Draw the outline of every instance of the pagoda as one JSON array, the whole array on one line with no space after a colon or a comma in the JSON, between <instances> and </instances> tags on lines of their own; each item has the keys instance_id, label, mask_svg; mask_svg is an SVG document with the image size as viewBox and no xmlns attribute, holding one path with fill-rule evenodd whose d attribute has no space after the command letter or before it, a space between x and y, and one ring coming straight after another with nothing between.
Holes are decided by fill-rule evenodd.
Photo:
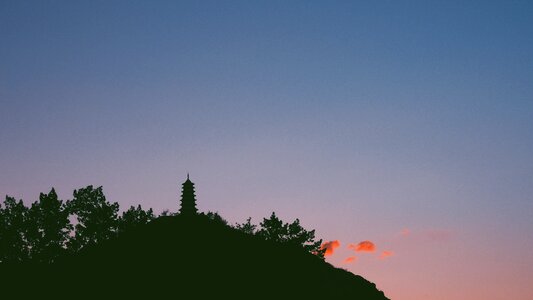
<instances>
[{"instance_id":1,"label":"pagoda","mask_svg":"<svg viewBox=\"0 0 533 300\"><path fill-rule=\"evenodd\" d=\"M187 174L187 179L182 185L182 192L181 201L180 214L183 215L196 215L197 213L196 202L195 196L194 183L190 181L189 176L189 174Z\"/></svg>"}]
</instances>

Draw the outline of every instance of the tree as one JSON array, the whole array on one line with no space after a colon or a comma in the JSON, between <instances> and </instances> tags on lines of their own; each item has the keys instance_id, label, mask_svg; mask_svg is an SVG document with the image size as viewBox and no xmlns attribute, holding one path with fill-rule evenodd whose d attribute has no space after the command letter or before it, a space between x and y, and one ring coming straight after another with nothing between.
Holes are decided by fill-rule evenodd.
<instances>
[{"instance_id":1,"label":"tree","mask_svg":"<svg viewBox=\"0 0 533 300\"><path fill-rule=\"evenodd\" d=\"M291 223L285 223L276 216L274 211L269 218L264 218L260 225L260 229L256 234L267 240L270 240L276 242L288 244L302 247L307 251L322 257L324 252L320 248L323 240L315 240L315 230L308 231L301 226L299 219L297 219Z\"/></svg>"},{"instance_id":2,"label":"tree","mask_svg":"<svg viewBox=\"0 0 533 300\"><path fill-rule=\"evenodd\" d=\"M118 219L118 232L120 233L125 232L140 225L147 224L155 218L151 207L148 211L144 211L140 204L136 208L132 205L127 211L123 212L122 216Z\"/></svg>"},{"instance_id":3,"label":"tree","mask_svg":"<svg viewBox=\"0 0 533 300\"><path fill-rule=\"evenodd\" d=\"M322 239L315 241L315 229L308 231L300 225L299 219L297 219L292 223L288 225L287 230L287 234L285 238L286 242L291 244L303 246L302 247L309 252L317 254L321 256L320 248L322 243Z\"/></svg>"},{"instance_id":4,"label":"tree","mask_svg":"<svg viewBox=\"0 0 533 300\"><path fill-rule=\"evenodd\" d=\"M69 242L69 248L75 251L89 245L93 245L110 238L116 235L118 221L117 216L119 207L118 203L108 203L101 186L95 189L91 185L74 191L74 196L73 200L67 202L68 211L75 216L77 220L75 227L75 235Z\"/></svg>"},{"instance_id":5,"label":"tree","mask_svg":"<svg viewBox=\"0 0 533 300\"><path fill-rule=\"evenodd\" d=\"M178 213L174 212L175 213L168 211L170 210L166 209L165 210L164 209L160 215L161 217L174 216L178 215Z\"/></svg>"},{"instance_id":6,"label":"tree","mask_svg":"<svg viewBox=\"0 0 533 300\"><path fill-rule=\"evenodd\" d=\"M284 238L287 232L287 226L289 225L283 223L283 221L278 218L273 211L269 219L264 218L260 225L260 229L257 234L262 237L266 240L270 240L276 242L284 242Z\"/></svg>"},{"instance_id":7,"label":"tree","mask_svg":"<svg viewBox=\"0 0 533 300\"><path fill-rule=\"evenodd\" d=\"M28 259L28 246L25 234L25 230L27 213L27 209L24 205L22 200L17 201L15 198L6 196L3 210L0 205L0 262L20 262Z\"/></svg>"},{"instance_id":8,"label":"tree","mask_svg":"<svg viewBox=\"0 0 533 300\"><path fill-rule=\"evenodd\" d=\"M72 226L69 219L69 213L63 201L59 200L54 188L47 194L41 193L39 197L39 201L34 202L28 211L27 218L27 224L25 233L28 241L30 257L34 260L39 262L50 263L66 250L66 245Z\"/></svg>"},{"instance_id":9,"label":"tree","mask_svg":"<svg viewBox=\"0 0 533 300\"><path fill-rule=\"evenodd\" d=\"M205 215L207 218L217 223L228 226L228 222L222 217L217 213L219 212L214 212L208 211Z\"/></svg>"},{"instance_id":10,"label":"tree","mask_svg":"<svg viewBox=\"0 0 533 300\"><path fill-rule=\"evenodd\" d=\"M242 232L247 234L254 235L256 232L257 225L251 223L251 217L249 217L246 221L246 222L241 224L237 223L234 228L241 231Z\"/></svg>"}]
</instances>

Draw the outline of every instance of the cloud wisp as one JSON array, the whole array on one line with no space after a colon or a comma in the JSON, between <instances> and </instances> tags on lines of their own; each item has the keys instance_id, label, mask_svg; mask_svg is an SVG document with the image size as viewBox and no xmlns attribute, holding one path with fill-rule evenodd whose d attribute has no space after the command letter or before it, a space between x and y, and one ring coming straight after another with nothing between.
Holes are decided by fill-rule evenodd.
<instances>
[{"instance_id":1,"label":"cloud wisp","mask_svg":"<svg viewBox=\"0 0 533 300\"><path fill-rule=\"evenodd\" d=\"M394 252L392 251L384 251L380 254L379 259L383 259L382 260L390 257L394 255Z\"/></svg>"},{"instance_id":2,"label":"cloud wisp","mask_svg":"<svg viewBox=\"0 0 533 300\"><path fill-rule=\"evenodd\" d=\"M355 256L351 256L346 258L343 260L343 263L348 264L355 263L357 261L357 257Z\"/></svg>"},{"instance_id":3,"label":"cloud wisp","mask_svg":"<svg viewBox=\"0 0 533 300\"><path fill-rule=\"evenodd\" d=\"M400 235L406 237L410 235L411 233L410 229L406 228L405 228L401 230Z\"/></svg>"}]
</instances>

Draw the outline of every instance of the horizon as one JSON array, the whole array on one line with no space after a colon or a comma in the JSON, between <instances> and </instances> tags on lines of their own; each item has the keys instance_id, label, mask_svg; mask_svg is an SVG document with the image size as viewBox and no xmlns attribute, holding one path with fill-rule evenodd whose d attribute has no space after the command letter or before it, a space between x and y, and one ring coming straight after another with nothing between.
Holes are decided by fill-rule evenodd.
<instances>
[{"instance_id":1,"label":"horizon","mask_svg":"<svg viewBox=\"0 0 533 300\"><path fill-rule=\"evenodd\" d=\"M216 211L231 223L243 222L250 216L255 225L274 211L284 222L299 218L304 228L316 230L317 237L331 243L327 262L370 280L392 300L468 300L533 299L533 273L533 182L533 4L526 1L440 2L367 3L306 1L261 3L242 1L70 2L4 1L0 3L0 177L0 194L22 199L27 206L54 187L62 200L72 199L72 191L89 185L102 186L109 202L119 202L121 210L140 204L157 212L178 210L181 186L189 172L195 185L198 211Z\"/></svg>"}]
</instances>

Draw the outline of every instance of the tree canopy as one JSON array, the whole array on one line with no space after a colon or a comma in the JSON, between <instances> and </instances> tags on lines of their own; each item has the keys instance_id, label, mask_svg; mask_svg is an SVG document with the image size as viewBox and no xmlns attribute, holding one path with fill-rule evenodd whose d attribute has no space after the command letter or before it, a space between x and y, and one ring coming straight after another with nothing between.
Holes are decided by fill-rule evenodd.
<instances>
[{"instance_id":1,"label":"tree canopy","mask_svg":"<svg viewBox=\"0 0 533 300\"><path fill-rule=\"evenodd\" d=\"M60 256L68 252L73 253L89 246L95 245L148 223L156 218L152 209L144 210L140 205L131 207L119 216L119 203L108 201L101 186L96 188L90 185L73 191L73 199L64 201L59 198L54 188L48 193L40 193L38 201L33 202L30 207L26 207L23 202L12 197L6 196L4 203L0 205L0 263L14 263L28 261L43 263L52 263ZM291 223L285 223L273 212L269 218L264 218L259 225L252 224L250 217L243 223L230 226L227 221L216 212L200 213L211 221L269 241L301 247L307 251L317 255L323 258L323 252L320 248L322 240L315 240L315 230L306 230L301 225L298 218ZM166 210L159 216L174 216L178 214Z\"/></svg>"},{"instance_id":2,"label":"tree canopy","mask_svg":"<svg viewBox=\"0 0 533 300\"><path fill-rule=\"evenodd\" d=\"M67 206L71 214L75 216L77 223L75 226L75 232L74 236L70 241L70 245L74 251L86 246L96 244L101 241L109 239L116 233L116 229L118 225L118 213L119 207L118 203L109 203L103 193L102 187L95 188L91 185L84 188L74 191L73 200L67 202Z\"/></svg>"},{"instance_id":3,"label":"tree canopy","mask_svg":"<svg viewBox=\"0 0 533 300\"><path fill-rule=\"evenodd\" d=\"M276 216L275 212L273 212L269 218L264 218L262 222L259 224L259 228L257 231L257 225L251 224L251 218L248 218L246 222L241 224L236 224L235 228L245 233L258 235L264 239L280 243L303 247L307 251L315 254L321 257L324 257L324 251L320 247L322 243L322 240L315 240L315 230L307 230L301 226L299 219L294 220L292 223L286 223Z\"/></svg>"},{"instance_id":4,"label":"tree canopy","mask_svg":"<svg viewBox=\"0 0 533 300\"><path fill-rule=\"evenodd\" d=\"M65 246L69 238L69 233L73 228L69 220L69 212L62 200L59 200L57 194L53 188L48 194L40 193L39 200L33 203L27 212L26 229L25 233L30 257L36 261L48 263L53 262L54 259L60 255L66 250Z\"/></svg>"},{"instance_id":5,"label":"tree canopy","mask_svg":"<svg viewBox=\"0 0 533 300\"><path fill-rule=\"evenodd\" d=\"M3 209L0 204L0 262L20 262L26 260L29 256L25 235L26 222L28 209L24 205L22 200L17 201L15 198L6 196Z\"/></svg>"},{"instance_id":6,"label":"tree canopy","mask_svg":"<svg viewBox=\"0 0 533 300\"><path fill-rule=\"evenodd\" d=\"M154 219L155 217L151 208L146 211L142 209L141 204L136 207L132 206L126 211L120 217L118 221L118 232L121 233L128 231L134 228L148 223Z\"/></svg>"},{"instance_id":7,"label":"tree canopy","mask_svg":"<svg viewBox=\"0 0 533 300\"><path fill-rule=\"evenodd\" d=\"M152 208L146 211L139 206L130 208L119 217L119 203L107 201L102 187L95 188L91 185L74 191L72 199L65 202L59 199L54 187L48 194L40 193L39 200L26 207L23 202L12 197L6 196L4 203L0 205L0 263L14 263L28 261L43 263L52 263L58 257L68 252L76 252L89 245L93 245L114 237L135 227L149 222L155 218Z\"/></svg>"}]
</instances>

